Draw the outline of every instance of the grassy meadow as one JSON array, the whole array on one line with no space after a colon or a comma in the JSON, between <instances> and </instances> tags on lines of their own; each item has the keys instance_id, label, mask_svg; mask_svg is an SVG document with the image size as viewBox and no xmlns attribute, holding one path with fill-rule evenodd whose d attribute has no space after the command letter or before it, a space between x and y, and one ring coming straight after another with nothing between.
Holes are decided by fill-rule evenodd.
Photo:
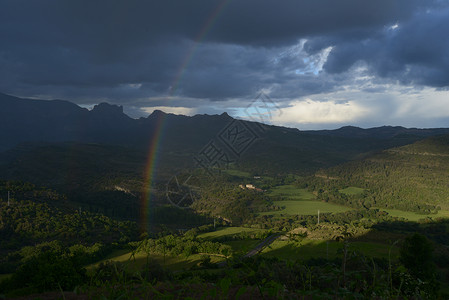
<instances>
[{"instance_id":1,"label":"grassy meadow","mask_svg":"<svg viewBox=\"0 0 449 300\"><path fill-rule=\"evenodd\" d=\"M265 231L262 229L253 228L239 227L222 227L214 231L205 233L198 234L198 238L209 239L219 238L222 237L236 235L245 232L249 234L258 233L256 232Z\"/></svg>"},{"instance_id":2,"label":"grassy meadow","mask_svg":"<svg viewBox=\"0 0 449 300\"><path fill-rule=\"evenodd\" d=\"M346 187L348 188L338 190L340 193L345 194L349 196L352 195L356 195L360 194L364 192L364 189L356 187Z\"/></svg>"},{"instance_id":3,"label":"grassy meadow","mask_svg":"<svg viewBox=\"0 0 449 300\"><path fill-rule=\"evenodd\" d=\"M279 201L273 202L277 205L285 208L281 210L265 212L260 213L260 215L296 215L312 215L317 214L318 210L322 213L333 213L344 212L352 209L351 208L330 203L325 202L313 201L284 200L286 201Z\"/></svg>"},{"instance_id":4,"label":"grassy meadow","mask_svg":"<svg viewBox=\"0 0 449 300\"><path fill-rule=\"evenodd\" d=\"M98 262L87 267L87 269L92 269L96 267L102 263L109 261L118 262L124 263L128 271L132 272L140 270L147 262L147 259L155 260L162 266L167 269L173 271L189 269L194 266L198 265L202 259L202 255L198 254L195 254L188 257L180 256L176 256L176 257L168 255L165 256L161 254L155 254L151 253L148 257L148 254L144 252L140 252L132 256L132 252L123 253L121 251L112 255L107 259L102 260ZM209 255L212 263L217 263L223 261L224 257Z\"/></svg>"},{"instance_id":5,"label":"grassy meadow","mask_svg":"<svg viewBox=\"0 0 449 300\"><path fill-rule=\"evenodd\" d=\"M282 258L282 259L305 260L316 258L324 258L333 259L339 257L341 257L344 244L340 242L318 240L304 239L299 242L293 241L277 240L262 251L262 256ZM358 252L369 256L381 258L388 258L390 249L389 245L381 243L369 242L349 242L348 246L348 250ZM391 247L391 257L394 258L398 257L399 251L397 247Z\"/></svg>"},{"instance_id":6,"label":"grassy meadow","mask_svg":"<svg viewBox=\"0 0 449 300\"><path fill-rule=\"evenodd\" d=\"M260 215L310 215L317 214L318 210L322 213L344 212L350 210L351 208L330 203L317 201L315 200L315 195L305 189L299 188L293 185L282 185L271 189L268 193L269 196L274 197L281 197L286 200L273 201L275 205L286 208L281 210L265 212L260 213Z\"/></svg>"},{"instance_id":7,"label":"grassy meadow","mask_svg":"<svg viewBox=\"0 0 449 300\"><path fill-rule=\"evenodd\" d=\"M276 196L285 197L291 200L310 200L315 199L315 195L314 195L306 190L307 189L302 189L297 187L293 185L283 185L281 186L277 186L269 190L268 195L271 196Z\"/></svg>"},{"instance_id":8,"label":"grassy meadow","mask_svg":"<svg viewBox=\"0 0 449 300\"><path fill-rule=\"evenodd\" d=\"M381 208L381 210L385 211L390 215L394 217L398 217L406 219L409 221L418 221L429 217L433 219L442 217L443 218L449 218L449 211L444 210L440 210L437 214L431 214L427 215L419 214L418 213L399 210L393 209Z\"/></svg>"}]
</instances>

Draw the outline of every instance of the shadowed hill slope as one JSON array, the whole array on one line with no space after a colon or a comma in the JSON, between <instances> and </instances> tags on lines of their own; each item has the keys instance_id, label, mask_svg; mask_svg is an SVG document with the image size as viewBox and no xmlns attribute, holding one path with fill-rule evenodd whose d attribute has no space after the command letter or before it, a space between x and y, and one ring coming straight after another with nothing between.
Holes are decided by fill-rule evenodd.
<instances>
[{"instance_id":1,"label":"shadowed hill slope","mask_svg":"<svg viewBox=\"0 0 449 300\"><path fill-rule=\"evenodd\" d=\"M443 135L428 138L409 145L388 149L360 160L350 162L317 172L315 176L308 179L309 188L319 192L319 199L359 207L376 207L393 208L424 213L430 213L440 209L449 210L449 135ZM365 192L355 195L346 195L338 191L349 186L363 188Z\"/></svg>"}]
</instances>

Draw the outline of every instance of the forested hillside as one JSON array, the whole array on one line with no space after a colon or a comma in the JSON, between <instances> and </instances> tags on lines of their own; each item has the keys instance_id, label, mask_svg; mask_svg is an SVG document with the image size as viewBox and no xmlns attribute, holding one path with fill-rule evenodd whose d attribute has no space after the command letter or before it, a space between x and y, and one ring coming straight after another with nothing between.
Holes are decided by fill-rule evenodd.
<instances>
[{"instance_id":1,"label":"forested hillside","mask_svg":"<svg viewBox=\"0 0 449 300\"><path fill-rule=\"evenodd\" d=\"M430 214L438 209L449 209L449 135L442 135L417 142L413 144L386 150L361 160L351 162L335 167L317 172L314 176L301 180L301 184L316 192L319 198L325 201L347 204L356 207L374 207L393 208ZM345 193L340 190L351 186L364 189L358 193Z\"/></svg>"},{"instance_id":2,"label":"forested hillside","mask_svg":"<svg viewBox=\"0 0 449 300\"><path fill-rule=\"evenodd\" d=\"M16 268L29 259L47 251L66 251L77 253L82 256L84 261L92 261L101 257L106 254L116 245L124 244L137 238L139 234L136 223L128 221L117 221L106 216L79 209L75 210L65 197L52 190L37 187L28 183L5 181L0 181L0 274L13 272Z\"/></svg>"}]
</instances>

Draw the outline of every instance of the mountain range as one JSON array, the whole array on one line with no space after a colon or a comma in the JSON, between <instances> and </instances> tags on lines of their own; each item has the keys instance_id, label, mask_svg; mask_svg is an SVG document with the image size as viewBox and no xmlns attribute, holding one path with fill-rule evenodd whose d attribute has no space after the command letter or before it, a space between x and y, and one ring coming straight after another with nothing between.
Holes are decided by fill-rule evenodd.
<instances>
[{"instance_id":1,"label":"mountain range","mask_svg":"<svg viewBox=\"0 0 449 300\"><path fill-rule=\"evenodd\" d=\"M304 174L370 155L382 150L405 145L436 135L449 134L449 128L423 129L386 126L367 129L349 126L334 130L301 131L297 129L269 125L234 119L226 113L219 115L196 115L191 117L180 115L168 114L157 110L146 118L132 119L123 112L123 107L104 103L99 104L88 110L68 101L24 99L0 93L0 170L5 178L30 180L40 184L65 185L67 176L57 176L67 165L76 166L76 172L81 177L92 178L101 174L101 178L117 177L121 172L142 178L150 147L160 125L162 123L157 156L158 166L156 172L163 181L179 169L195 167L196 163L194 158L209 144L217 141L223 143L223 131L238 123L256 136L246 150L233 156L233 161L239 168L262 174L296 173Z\"/></svg>"},{"instance_id":2,"label":"mountain range","mask_svg":"<svg viewBox=\"0 0 449 300\"><path fill-rule=\"evenodd\" d=\"M58 100L41 100L20 98L0 93L0 125L3 129L0 133L0 150L6 150L23 142L59 142L63 141L103 143L121 145L146 146L154 133L155 123L164 119L169 142L173 142L176 139L183 143L188 142L203 142L210 139L233 119L226 113L219 115L197 115L192 117L170 114L157 110L146 118L132 119L123 112L123 107L106 103L95 105L91 111L68 101ZM285 134L290 133L289 137L296 137L308 135L315 135L348 138L369 138L386 139L406 137L413 137L417 139L429 136L449 133L449 128L422 129L386 126L366 129L351 126L347 126L334 130L301 131L284 127L270 126L272 132Z\"/></svg>"}]
</instances>

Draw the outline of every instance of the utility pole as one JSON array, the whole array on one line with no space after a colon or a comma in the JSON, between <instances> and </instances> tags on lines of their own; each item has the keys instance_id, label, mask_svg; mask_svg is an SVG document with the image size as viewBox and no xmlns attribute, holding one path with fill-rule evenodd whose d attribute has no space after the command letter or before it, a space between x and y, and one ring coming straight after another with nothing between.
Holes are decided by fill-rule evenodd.
<instances>
[{"instance_id":1,"label":"utility pole","mask_svg":"<svg viewBox=\"0 0 449 300\"><path fill-rule=\"evenodd\" d=\"M318 225L320 222L320 210L318 210Z\"/></svg>"}]
</instances>

